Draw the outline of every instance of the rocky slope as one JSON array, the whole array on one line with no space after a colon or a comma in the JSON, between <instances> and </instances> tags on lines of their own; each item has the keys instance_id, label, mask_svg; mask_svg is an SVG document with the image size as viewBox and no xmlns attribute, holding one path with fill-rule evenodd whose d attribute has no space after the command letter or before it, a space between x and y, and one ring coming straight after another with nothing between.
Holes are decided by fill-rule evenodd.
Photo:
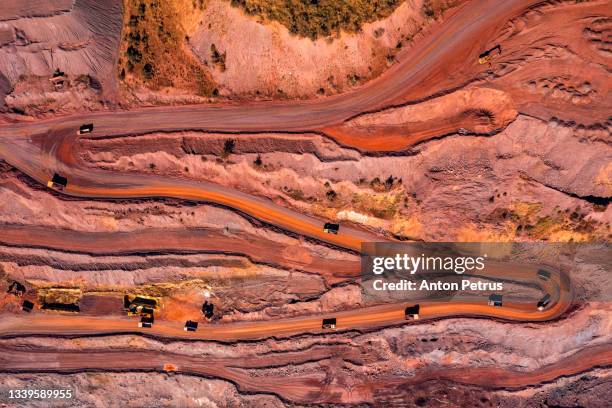
<instances>
[{"instance_id":1,"label":"rocky slope","mask_svg":"<svg viewBox=\"0 0 612 408\"><path fill-rule=\"evenodd\" d=\"M611 269L608 244L612 238L612 155L609 112L610 34L609 1L550 1L526 3L467 3L459 7L491 5L508 12L508 19L484 26L470 44L454 44L443 65L428 66L429 54L404 81L414 84L399 92L384 80L410 65L410 48L444 27L431 1L405 1L384 19L365 24L362 31L313 40L292 35L283 25L243 13L229 1L209 0L206 6L177 2L202 12L184 24L179 46L207 67L218 87L216 96L243 99L275 99L282 119L284 104L310 106L320 102L287 100L340 93L387 72L377 81L363 85L393 96L368 110L352 111L339 123L305 131L222 132L195 128L167 131L128 132L115 123L112 135L99 131L60 143L39 156L45 172L63 168L61 160L83 163L85 173L94 169L205 181L271 200L277 204L372 233L381 239L439 241L527 241L591 243L571 253L580 263L573 268L567 253L556 260L568 271L574 301L565 313L551 321L526 323L460 316L322 332L311 330L289 335L275 330L255 339L214 341L161 337L134 329L111 335L97 330L127 318L121 304L125 293L147 294L160 300L157 320L181 328L186 319L200 320L200 333L255 320L272 325L275 320L326 314L369 306L359 287L360 260L356 253L260 221L225 206L163 198L118 200L71 197L42 186L20 170L0 160L0 308L3 324L20 319L70 321L72 314L38 309L27 315L19 307L23 299L78 298L81 317L95 320L96 330L86 335L0 333L0 383L13 388L71 388L76 391L75 406L261 407L344 406L604 407L609 404L612 345ZM0 102L13 111L1 120L8 122L75 111L109 109L126 100L132 104L210 102L185 91L149 89L137 80L125 95L116 77L123 23L120 1L9 1L0 13ZM56 129L30 137L20 132L31 124L0 135L0 153L21 143L34 149L68 134ZM201 308L208 290L216 307L212 322L203 320ZM66 72L66 85L59 90L47 79L56 67ZM27 285L23 298L5 293L14 279ZM500 44L500 53L479 63L477 55ZM480 26L457 21L465 32ZM150 125L162 122L151 109ZM27 406L47 406L48 402L29 401Z\"/></svg>"}]
</instances>

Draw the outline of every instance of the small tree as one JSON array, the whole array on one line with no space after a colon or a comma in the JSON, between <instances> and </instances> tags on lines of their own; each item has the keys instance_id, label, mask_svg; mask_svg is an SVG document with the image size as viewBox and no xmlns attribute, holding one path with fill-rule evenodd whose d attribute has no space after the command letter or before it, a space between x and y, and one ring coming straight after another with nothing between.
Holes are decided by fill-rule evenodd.
<instances>
[{"instance_id":1,"label":"small tree","mask_svg":"<svg viewBox=\"0 0 612 408\"><path fill-rule=\"evenodd\" d=\"M389 190L393 187L394 181L394 180L393 176L390 175L385 181L385 186L387 190Z\"/></svg>"},{"instance_id":2,"label":"small tree","mask_svg":"<svg viewBox=\"0 0 612 408\"><path fill-rule=\"evenodd\" d=\"M254 163L255 166L259 167L261 166L263 162L261 158L261 155L258 154L256 158L253 163Z\"/></svg>"},{"instance_id":3,"label":"small tree","mask_svg":"<svg viewBox=\"0 0 612 408\"><path fill-rule=\"evenodd\" d=\"M227 156L233 153L235 146L235 140L231 139L229 139L224 142L223 156Z\"/></svg>"},{"instance_id":4,"label":"small tree","mask_svg":"<svg viewBox=\"0 0 612 408\"><path fill-rule=\"evenodd\" d=\"M143 67L143 74L145 78L150 80L153 76L154 72L154 68L152 64L148 63L146 63Z\"/></svg>"},{"instance_id":5,"label":"small tree","mask_svg":"<svg viewBox=\"0 0 612 408\"><path fill-rule=\"evenodd\" d=\"M220 53L218 49L216 48L215 44L211 44L211 58L213 63L221 69L221 71L225 71L226 69L225 60L226 62L226 53Z\"/></svg>"},{"instance_id":6,"label":"small tree","mask_svg":"<svg viewBox=\"0 0 612 408\"><path fill-rule=\"evenodd\" d=\"M429 18L434 18L436 15L433 4L432 4L431 0L425 0L422 5L422 10L424 15Z\"/></svg>"}]
</instances>

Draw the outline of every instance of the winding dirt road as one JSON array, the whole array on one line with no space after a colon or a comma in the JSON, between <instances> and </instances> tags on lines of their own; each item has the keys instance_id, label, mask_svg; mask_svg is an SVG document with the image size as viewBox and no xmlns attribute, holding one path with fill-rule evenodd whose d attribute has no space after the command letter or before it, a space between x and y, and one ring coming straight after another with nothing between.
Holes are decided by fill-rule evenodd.
<instances>
[{"instance_id":1,"label":"winding dirt road","mask_svg":"<svg viewBox=\"0 0 612 408\"><path fill-rule=\"evenodd\" d=\"M44 185L55 171L69 177L68 187L61 193L79 197L114 199L164 197L216 203L246 214L264 222L301 235L358 252L364 242L381 241L375 234L342 225L339 235L323 233L323 221L290 210L265 199L252 196L216 184L142 174L125 174L87 168L79 159L76 129L82 122L93 121L96 127L95 134L104 137L115 135L197 128L213 131L242 132L277 131L290 132L307 131L339 123L359 113L376 110L410 98L424 97L459 85L473 76L479 68L475 57L484 47L484 39L491 38L503 23L536 2L515 0L501 3L492 0L466 3L446 23L411 50L411 57L396 65L382 76L354 92L315 101L292 103L263 103L235 106L207 106L156 108L125 112L103 113L0 127L0 157ZM554 307L545 312L527 311L510 307L491 309L480 304L424 305L423 315L433 317L459 314L489 316L519 320L543 320L555 317L569 306L562 296ZM354 311L339 321L339 327L393 321L403 317L403 306L393 305L378 312ZM319 327L319 318L281 322L268 322L260 327L247 325L245 329L235 328L234 335L244 331L255 336L268 332L281 333ZM458 71L450 75L449 67L458 62ZM219 327L220 338L229 334ZM122 322L117 322L117 329L123 329ZM560 292L571 292L567 287Z\"/></svg>"},{"instance_id":2,"label":"winding dirt road","mask_svg":"<svg viewBox=\"0 0 612 408\"><path fill-rule=\"evenodd\" d=\"M62 194L78 197L107 199L148 198L165 197L219 204L290 232L359 253L362 243L382 240L375 234L343 224L338 235L323 233L322 226L325 221L301 214L265 199L252 196L215 184L141 174L126 174L90 169L78 160L76 129L83 123L93 122L95 126L94 138L192 129L240 134L264 132L296 133L329 131L358 115L448 92L468 83L487 67L478 66L476 57L498 33L504 23L538 1L511 0L507 1L486 0L466 3L438 29L410 50L410 55L379 78L350 93L306 102L283 102L141 109L127 112L103 112L4 126L0 130L0 158L44 185L55 171L68 176L69 184ZM37 335L68 336L85 336L99 334L144 333L157 337L228 341L292 336L297 334L320 332L322 315L269 321L208 325L194 333L184 332L182 323L157 320L152 329L138 329L133 319L41 314L36 314L3 316L0 322L0 337L7 338ZM160 358L168 358L178 365L180 372L225 378L240 384L244 389L278 393L292 400L309 401L315 389L320 390L321 378L269 379L265 383L224 365L185 356L164 356L144 351L91 353L8 351L0 352L0 370L11 372L33 371L74 372L89 370L160 370ZM555 297L548 308L538 312L534 302L528 304L507 302L500 308L487 306L486 301L420 302L422 320L454 316L488 317L516 321L546 321L561 316L572 304L573 290L568 280L558 271L548 284L555 285ZM445 378L461 382L508 387L515 387L556 378L567 373L576 373L594 366L609 366L612 361L610 347L599 350L587 350L573 358L571 367L565 367L563 361L530 374L501 373L496 369L482 369L468 373L448 371ZM335 314L338 331L405 324L404 311L406 302L358 309ZM52 247L41 230L36 241L25 236L22 231L7 228L7 235L1 240L7 244ZM102 241L111 246L115 237L89 237L66 234L78 251L93 252ZM342 133L342 144L357 148L372 149L372 141ZM286 262L254 246L249 251L263 261ZM535 277L535 268L510 271L504 277L522 279L528 274ZM192 250L215 250L203 236L192 244ZM323 259L309 265L292 265L299 268L330 269ZM354 265L338 269L336 277L352 275ZM176 245L186 249L182 237L176 236ZM373 384L366 384L363 393L371 392ZM432 378L440 373L430 371L425 377ZM133 241L134 251L144 250Z\"/></svg>"},{"instance_id":3,"label":"winding dirt road","mask_svg":"<svg viewBox=\"0 0 612 408\"><path fill-rule=\"evenodd\" d=\"M469 370L450 368L442 368L423 370L411 377L398 380L394 378L365 381L360 379L352 387L349 401L342 397L347 394L340 384L334 383L321 387L322 375L270 377L263 381L249 374L249 369L264 369L273 365L294 364L337 358L359 361L360 357L357 350L340 346L324 348L314 348L305 353L278 353L273 356L262 356L250 359L214 358L141 350L90 351L86 353L69 351L8 349L0 351L0 370L15 373L33 372L38 373L50 372L71 373L102 371L132 372L136 371L165 372L164 364L171 364L173 373L222 378L237 384L242 392L267 392L276 394L287 400L307 403L330 402L373 402L373 392L403 384L418 384L433 380L447 380L462 384L483 386L489 388L502 388L517 389L573 375L599 367L609 367L612 363L612 347L608 344L579 351L553 364L546 365L534 371L526 372L500 369L496 367L473 368Z\"/></svg>"},{"instance_id":4,"label":"winding dirt road","mask_svg":"<svg viewBox=\"0 0 612 408\"><path fill-rule=\"evenodd\" d=\"M154 108L120 112L102 112L0 127L0 157L23 172L45 185L54 172L68 175L70 185L63 193L80 197L109 198L133 198L164 197L211 202L229 207L265 222L302 235L359 252L361 243L381 240L374 235L344 225L338 235L325 234L322 230L323 221L287 209L270 201L248 195L215 184L145 175L129 175L90 169L78 161L76 130L82 123L94 122L96 131L87 137L107 137L151 132L193 129L223 132L316 132L327 127L338 126L355 115L446 92L469 82L485 69L477 64L477 56L486 46L486 40L496 38L504 23L537 2L514 0L501 3L492 0L467 3L459 8L445 23L409 50L411 58L405 58L380 77L353 92L312 101L259 103L238 105L214 105ZM359 136L352 141L345 135L342 142L354 146L371 146L371 141Z\"/></svg>"},{"instance_id":5,"label":"winding dirt road","mask_svg":"<svg viewBox=\"0 0 612 408\"><path fill-rule=\"evenodd\" d=\"M551 302L542 312L536 308L537 298L530 302L519 302L505 301L503 307L494 307L487 305L487 298L482 296L466 295L457 296L450 301L431 301L424 299L419 302L403 303L394 303L351 310L332 314L337 320L336 330L380 327L405 324L405 307L416 303L420 304L420 321L453 316L486 317L515 321L545 321L559 317L571 306L573 298L573 289L566 275L559 271L551 271L551 279L543 281L537 277L538 265L504 264L489 263L487 277L520 282L524 285L539 286L543 292L551 295ZM144 333L161 337L224 341L286 337L306 332L314 333L321 332L322 319L329 316L321 315L266 321L244 322L203 325L202 329L195 332L187 332L183 331L184 323L159 320L149 329L138 328L134 319L114 316L105 318L74 315L64 315L35 314L31 315L7 316L0 321L0 337L21 337L38 334L73 336L81 336L94 333L105 334Z\"/></svg>"},{"instance_id":6,"label":"winding dirt road","mask_svg":"<svg viewBox=\"0 0 612 408\"><path fill-rule=\"evenodd\" d=\"M466 3L433 32L409 50L409 58L403 59L378 78L351 92L311 101L273 102L252 103L236 105L215 105L151 108L120 112L103 112L84 115L78 115L10 126L0 129L0 136L32 135L45 132L58 126L76 128L83 123L94 122L97 134L103 137L159 131L163 132L193 129L223 132L259 132L268 131L291 132L303 132L340 124L349 118L364 112L374 111L390 106L418 100L456 88L468 82L487 67L478 65L477 57L499 31L505 22L531 6L541 2L536 0L512 0L501 2L493 0Z\"/></svg>"}]
</instances>

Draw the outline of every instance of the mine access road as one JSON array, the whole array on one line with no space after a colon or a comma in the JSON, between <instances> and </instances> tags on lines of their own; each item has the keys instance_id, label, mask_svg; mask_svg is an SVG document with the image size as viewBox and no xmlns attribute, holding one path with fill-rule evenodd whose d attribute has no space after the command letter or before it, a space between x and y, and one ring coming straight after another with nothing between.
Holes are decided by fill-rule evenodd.
<instances>
[{"instance_id":1,"label":"mine access road","mask_svg":"<svg viewBox=\"0 0 612 408\"><path fill-rule=\"evenodd\" d=\"M357 115L412 101L417 101L461 87L486 68L478 65L477 55L488 46L487 39L495 37L505 22L539 2L514 0L506 1L488 0L469 2L462 6L440 27L409 50L410 58L403 59L380 77L352 92L313 101L252 103L248 104L149 108L118 112L103 112L8 125L0 127L0 158L41 184L46 184L55 172L67 176L68 186L59 193L75 197L103 199L170 198L218 204L295 234L355 252L359 251L362 243L382 240L376 234L344 225L337 235L323 233L324 221L283 207L270 201L210 183L159 176L98 170L87 167L79 160L77 128L85 122L96 125L90 138L105 138L161 131L197 130L245 135L263 132L279 132L283 133L318 132L323 134ZM83 335L138 332L132 320L117 318L97 318L61 315L57 316L33 314L29 316L5 316L0 323L0 336L9 337L43 334L79 336ZM546 310L538 311L533 304L506 304L501 308L488 307L485 302L421 303L421 314L424 319L451 316L477 316L522 321L542 321L558 317L570 307L573 288L566 286L561 273L556 273L554 279L559 295ZM182 325L161 321L146 333L157 336L219 340L245 339L287 335L320 330L323 315L274 321L210 325L194 334L183 332ZM337 330L403 324L406 303L371 307L338 313ZM372 142L344 135L341 143L355 148L370 147Z\"/></svg>"}]
</instances>

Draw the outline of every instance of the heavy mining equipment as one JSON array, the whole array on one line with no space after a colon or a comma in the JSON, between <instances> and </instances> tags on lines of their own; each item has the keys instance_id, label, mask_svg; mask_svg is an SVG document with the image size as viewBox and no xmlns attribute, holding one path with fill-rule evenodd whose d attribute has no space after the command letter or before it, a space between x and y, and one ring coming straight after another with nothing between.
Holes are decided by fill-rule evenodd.
<instances>
[{"instance_id":1,"label":"heavy mining equipment","mask_svg":"<svg viewBox=\"0 0 612 408\"><path fill-rule=\"evenodd\" d=\"M339 228L340 228L339 224L329 223L325 223L323 229L323 230L325 233L334 234L338 234Z\"/></svg>"},{"instance_id":2,"label":"heavy mining equipment","mask_svg":"<svg viewBox=\"0 0 612 408\"><path fill-rule=\"evenodd\" d=\"M503 305L502 300L502 295L500 294L492 294L489 296L488 303L489 306L500 307Z\"/></svg>"},{"instance_id":3,"label":"heavy mining equipment","mask_svg":"<svg viewBox=\"0 0 612 408\"><path fill-rule=\"evenodd\" d=\"M154 297L143 295L127 295L127 293L124 297L124 307L128 312L130 314L140 313L143 308L154 309L158 309L158 299Z\"/></svg>"},{"instance_id":4,"label":"heavy mining equipment","mask_svg":"<svg viewBox=\"0 0 612 408\"><path fill-rule=\"evenodd\" d=\"M26 291L26 286L17 281L13 281L9 287L7 291L7 293L17 296L22 296Z\"/></svg>"},{"instance_id":5,"label":"heavy mining equipment","mask_svg":"<svg viewBox=\"0 0 612 408\"><path fill-rule=\"evenodd\" d=\"M67 178L62 176L57 173L54 173L54 174L47 184L47 187L52 188L59 190L63 190L67 185Z\"/></svg>"},{"instance_id":6,"label":"heavy mining equipment","mask_svg":"<svg viewBox=\"0 0 612 408\"><path fill-rule=\"evenodd\" d=\"M203 305L202 307L202 311L207 321L211 321L214 315L214 304L206 300Z\"/></svg>"},{"instance_id":7,"label":"heavy mining equipment","mask_svg":"<svg viewBox=\"0 0 612 408\"><path fill-rule=\"evenodd\" d=\"M193 332L197 330L198 326L198 322L196 321L187 320L185 325L184 328L185 331L191 331Z\"/></svg>"},{"instance_id":8,"label":"heavy mining equipment","mask_svg":"<svg viewBox=\"0 0 612 408\"><path fill-rule=\"evenodd\" d=\"M420 304L415 304L417 305L406 307L405 310L405 319L408 320L418 320L419 318Z\"/></svg>"},{"instance_id":9,"label":"heavy mining equipment","mask_svg":"<svg viewBox=\"0 0 612 408\"><path fill-rule=\"evenodd\" d=\"M28 300L24 300L22 304L22 309L24 312L28 312L28 313L32 311L34 307L34 303Z\"/></svg>"},{"instance_id":10,"label":"heavy mining equipment","mask_svg":"<svg viewBox=\"0 0 612 408\"><path fill-rule=\"evenodd\" d=\"M551 295L550 294L546 294L537 304L537 308L539 311L543 311L545 307L549 304L551 299Z\"/></svg>"},{"instance_id":11,"label":"heavy mining equipment","mask_svg":"<svg viewBox=\"0 0 612 408\"><path fill-rule=\"evenodd\" d=\"M124 295L124 308L126 311L128 316L141 316L141 320L138 327L151 327L154 317L154 313L159 304L158 299L144 295Z\"/></svg>"},{"instance_id":12,"label":"heavy mining equipment","mask_svg":"<svg viewBox=\"0 0 612 408\"><path fill-rule=\"evenodd\" d=\"M498 44L492 48L484 52L479 55L478 60L479 64L483 65L484 64L490 64L493 57L501 54L501 45Z\"/></svg>"},{"instance_id":13,"label":"heavy mining equipment","mask_svg":"<svg viewBox=\"0 0 612 408\"><path fill-rule=\"evenodd\" d=\"M336 327L336 318L327 318L322 320L322 329L327 330L335 329Z\"/></svg>"},{"instance_id":14,"label":"heavy mining equipment","mask_svg":"<svg viewBox=\"0 0 612 408\"><path fill-rule=\"evenodd\" d=\"M550 279L551 275L552 274L548 271L543 269L538 269L537 274L539 278L546 281Z\"/></svg>"},{"instance_id":15,"label":"heavy mining equipment","mask_svg":"<svg viewBox=\"0 0 612 408\"><path fill-rule=\"evenodd\" d=\"M81 125L77 133L79 135L90 133L93 131L94 127L95 126L91 123L87 124L85 124Z\"/></svg>"},{"instance_id":16,"label":"heavy mining equipment","mask_svg":"<svg viewBox=\"0 0 612 408\"><path fill-rule=\"evenodd\" d=\"M138 327L143 328L151 328L154 322L154 318L151 314L151 316L142 316L140 321L138 325Z\"/></svg>"}]
</instances>

